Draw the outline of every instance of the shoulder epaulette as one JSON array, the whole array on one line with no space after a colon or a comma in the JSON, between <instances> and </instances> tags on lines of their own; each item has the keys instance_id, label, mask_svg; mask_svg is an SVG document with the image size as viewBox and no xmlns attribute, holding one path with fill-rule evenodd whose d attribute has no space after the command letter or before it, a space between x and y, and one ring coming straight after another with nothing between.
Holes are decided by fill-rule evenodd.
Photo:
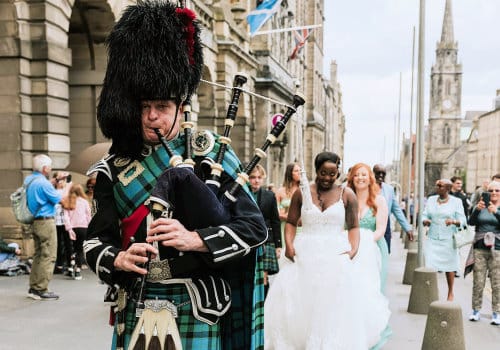
<instances>
[{"instance_id":1,"label":"shoulder epaulette","mask_svg":"<svg viewBox=\"0 0 500 350\"><path fill-rule=\"evenodd\" d=\"M112 181L113 179L111 170L109 165L108 162L112 160L115 156L114 154L110 154L112 155L108 155L91 166L85 175L89 176L94 173L99 172L103 173L104 174Z\"/></svg>"}]
</instances>

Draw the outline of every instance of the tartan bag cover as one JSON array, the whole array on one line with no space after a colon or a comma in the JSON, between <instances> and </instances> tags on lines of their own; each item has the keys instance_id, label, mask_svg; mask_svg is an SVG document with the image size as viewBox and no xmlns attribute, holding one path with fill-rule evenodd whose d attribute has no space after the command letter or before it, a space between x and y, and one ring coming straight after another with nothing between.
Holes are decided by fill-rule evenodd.
<instances>
[{"instance_id":1,"label":"tartan bag cover","mask_svg":"<svg viewBox=\"0 0 500 350\"><path fill-rule=\"evenodd\" d=\"M130 216L137 207L145 202L149 197L157 181L157 179L169 166L170 157L163 147L157 147L150 156L141 161L134 161L121 167L115 165L119 172L118 176L120 180L115 183L114 188L114 196L116 200L117 209L121 219ZM236 180L238 172L242 170L241 165L232 148L228 145L222 164L224 171ZM184 153L185 145L183 134L178 138L168 143L175 153L180 155ZM216 141L214 146L211 152L207 154L207 157L214 159L220 147L218 140L219 136L214 134ZM248 185L242 188L249 194Z\"/></svg>"}]
</instances>

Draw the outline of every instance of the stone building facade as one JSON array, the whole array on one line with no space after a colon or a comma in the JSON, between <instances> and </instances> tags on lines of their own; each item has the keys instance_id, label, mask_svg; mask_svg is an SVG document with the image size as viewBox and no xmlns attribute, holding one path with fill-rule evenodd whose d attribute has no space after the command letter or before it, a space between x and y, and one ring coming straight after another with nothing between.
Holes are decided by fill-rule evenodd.
<instances>
[{"instance_id":1,"label":"stone building facade","mask_svg":"<svg viewBox=\"0 0 500 350\"><path fill-rule=\"evenodd\" d=\"M474 119L471 133L467 141L467 184L466 191L470 193L474 192L475 186L479 186L486 180L490 180L492 175L500 173L500 89L498 89L493 109L478 116Z\"/></svg>"},{"instance_id":2,"label":"stone building facade","mask_svg":"<svg viewBox=\"0 0 500 350\"><path fill-rule=\"evenodd\" d=\"M54 160L53 169L64 169L72 157L93 144L106 141L101 134L96 121L96 103L99 96L106 65L105 38L125 7L132 2L124 0L63 0L32 2L22 1L0 1L0 123L1 153L3 161L0 165L0 233L7 238L19 239L24 231L15 222L9 206L9 196L31 170L31 159L34 154L46 153ZM332 63L332 72L327 79L323 74L323 28L316 28L297 59L288 60L295 43L291 32L249 37L246 16L258 3L253 0L186 0L187 7L194 9L204 29L202 33L205 61L202 80L216 82L217 86L202 82L193 101L193 117L198 129L209 129L221 133L231 92L219 85L231 86L236 72L245 72L249 79L244 88L275 100L291 104L293 94L299 89L306 96L306 105L296 114L305 120L303 150L299 150L297 136L298 118L294 117L283 136L270 149L268 158L262 161L269 174L268 181L280 186L286 164L298 159L299 152L303 151L308 175L312 177L312 159L315 154L324 149L333 150L343 156L343 138L345 127L340 86L336 78L336 64ZM244 162L252 158L254 149L262 145L270 128L270 120L273 115L285 111L281 104L259 99L249 94L243 94L232 134L234 150ZM322 24L325 20L324 1L283 0L279 10L262 30L310 24Z\"/></svg>"}]
</instances>

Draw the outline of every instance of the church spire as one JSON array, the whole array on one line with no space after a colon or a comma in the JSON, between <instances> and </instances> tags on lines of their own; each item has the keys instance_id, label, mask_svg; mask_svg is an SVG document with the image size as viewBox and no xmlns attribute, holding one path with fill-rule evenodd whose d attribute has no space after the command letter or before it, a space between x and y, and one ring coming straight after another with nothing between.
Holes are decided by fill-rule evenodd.
<instances>
[{"instance_id":1,"label":"church spire","mask_svg":"<svg viewBox=\"0 0 500 350\"><path fill-rule=\"evenodd\" d=\"M451 0L446 0L445 10L444 14L442 30L441 39L441 45L451 44L452 45L454 44L454 40L453 23L452 13Z\"/></svg>"}]
</instances>

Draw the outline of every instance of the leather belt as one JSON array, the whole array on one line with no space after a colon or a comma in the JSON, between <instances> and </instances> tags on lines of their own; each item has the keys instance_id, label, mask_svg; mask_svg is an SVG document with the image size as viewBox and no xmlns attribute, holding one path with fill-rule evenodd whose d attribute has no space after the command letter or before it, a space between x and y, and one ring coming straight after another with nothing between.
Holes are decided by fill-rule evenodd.
<instances>
[{"instance_id":1,"label":"leather belt","mask_svg":"<svg viewBox=\"0 0 500 350\"><path fill-rule=\"evenodd\" d=\"M33 220L49 220L54 219L54 216L44 216L40 217L37 217Z\"/></svg>"}]
</instances>

